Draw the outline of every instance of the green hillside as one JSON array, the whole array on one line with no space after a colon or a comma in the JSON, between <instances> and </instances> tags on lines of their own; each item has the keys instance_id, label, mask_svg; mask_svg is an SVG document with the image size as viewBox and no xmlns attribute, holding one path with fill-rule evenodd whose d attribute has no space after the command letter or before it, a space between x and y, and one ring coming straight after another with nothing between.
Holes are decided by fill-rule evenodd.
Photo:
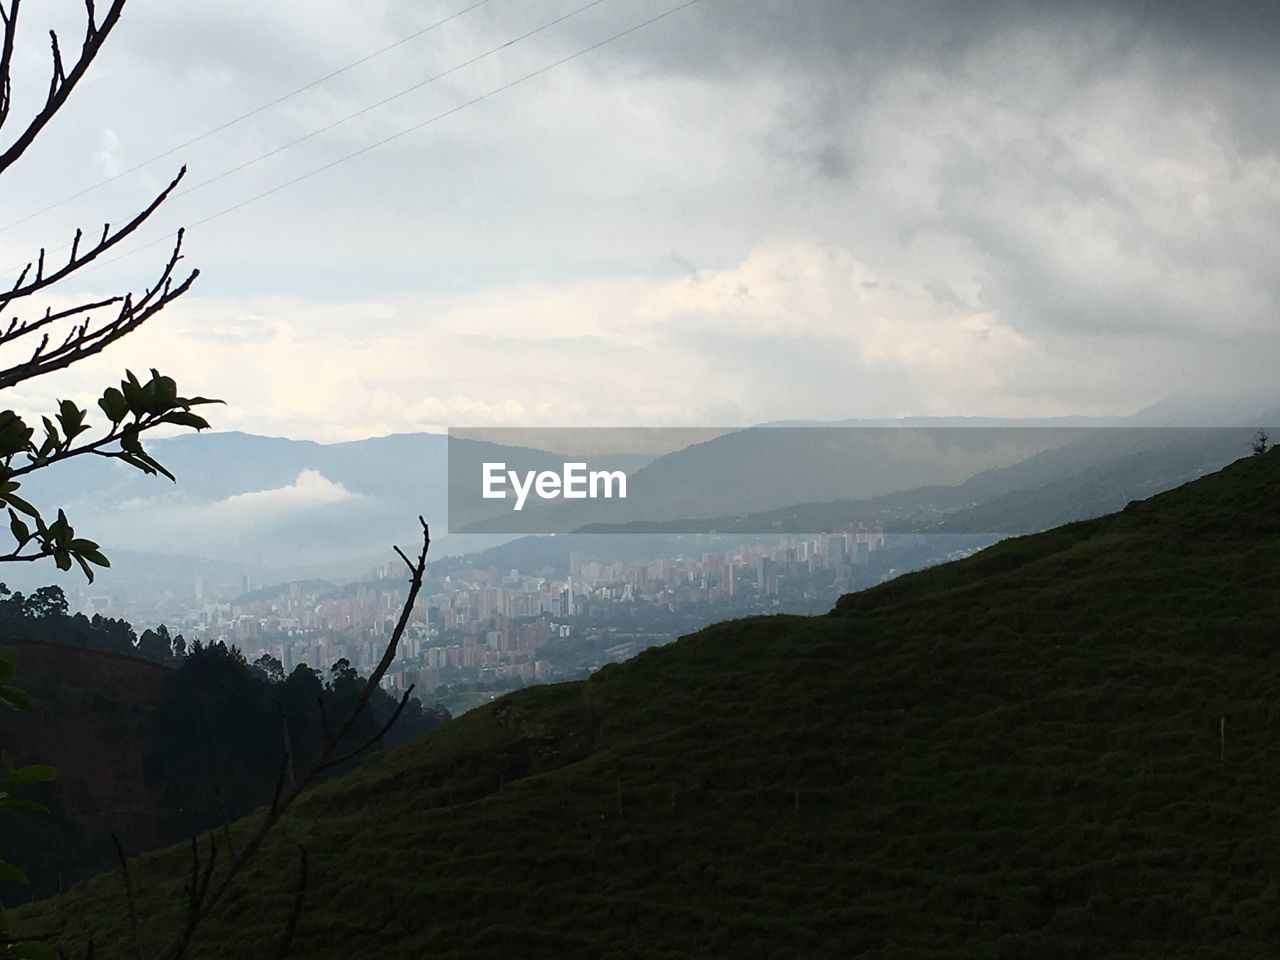
<instances>
[{"instance_id":1,"label":"green hillside","mask_svg":"<svg viewBox=\"0 0 1280 960\"><path fill-rule=\"evenodd\" d=\"M351 775L316 790L294 809L236 897L204 928L197 957L268 957L290 910L297 844L311 852L312 878L294 955L307 958L824 957L930 958L1269 957L1280 941L1280 455L1273 451L1107 517L1005 542L974 557L843 598L833 616L762 618L718 625L576 683L524 690L450 722L427 738L371 758ZM118 875L109 874L21 913L34 926L64 919L67 946L95 939L97 958L125 956L126 916ZM185 849L143 857L134 866L144 929L158 934L177 919L190 860Z\"/></svg>"}]
</instances>

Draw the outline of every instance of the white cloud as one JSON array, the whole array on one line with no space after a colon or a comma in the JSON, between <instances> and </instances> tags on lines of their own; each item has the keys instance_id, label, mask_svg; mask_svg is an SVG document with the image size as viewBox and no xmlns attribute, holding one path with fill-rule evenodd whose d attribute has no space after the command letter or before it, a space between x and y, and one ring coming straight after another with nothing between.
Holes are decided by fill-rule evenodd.
<instances>
[{"instance_id":1,"label":"white cloud","mask_svg":"<svg viewBox=\"0 0 1280 960\"><path fill-rule=\"evenodd\" d=\"M278 488L237 494L210 505L207 509L216 514L225 513L241 517L245 514L277 514L283 511L299 510L348 502L360 498L359 494L354 493L341 484L329 480L316 470L302 470L293 484Z\"/></svg>"},{"instance_id":2,"label":"white cloud","mask_svg":"<svg viewBox=\"0 0 1280 960\"><path fill-rule=\"evenodd\" d=\"M289 556L300 536L308 531L316 542L326 543L326 532L342 514L330 512L330 507L350 505L369 498L325 477L319 471L302 470L294 482L276 488L246 492L203 504L182 494L180 486L175 495L132 499L90 518L94 535L119 548L229 558L242 557L246 543L253 543L255 551L270 543L277 552L276 560ZM287 531L285 536L273 537L272 532ZM79 505L93 510L92 502Z\"/></svg>"}]
</instances>

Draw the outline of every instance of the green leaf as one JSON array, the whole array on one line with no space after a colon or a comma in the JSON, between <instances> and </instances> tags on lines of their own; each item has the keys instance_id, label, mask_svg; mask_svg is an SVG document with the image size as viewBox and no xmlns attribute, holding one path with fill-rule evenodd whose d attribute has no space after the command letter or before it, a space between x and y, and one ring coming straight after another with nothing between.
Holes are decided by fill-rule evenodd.
<instances>
[{"instance_id":1,"label":"green leaf","mask_svg":"<svg viewBox=\"0 0 1280 960\"><path fill-rule=\"evenodd\" d=\"M46 415L42 420L46 436L40 446L38 456L47 457L54 452L62 448L63 444L58 429Z\"/></svg>"},{"instance_id":2,"label":"green leaf","mask_svg":"<svg viewBox=\"0 0 1280 960\"><path fill-rule=\"evenodd\" d=\"M9 778L12 785L21 786L54 780L57 776L57 770L54 766L39 764L30 764L15 769Z\"/></svg>"},{"instance_id":3,"label":"green leaf","mask_svg":"<svg viewBox=\"0 0 1280 960\"><path fill-rule=\"evenodd\" d=\"M0 456L9 456L26 451L30 448L30 441L34 431L12 410L0 411Z\"/></svg>"},{"instance_id":4,"label":"green leaf","mask_svg":"<svg viewBox=\"0 0 1280 960\"><path fill-rule=\"evenodd\" d=\"M197 430L209 429L210 425L206 419L188 411L172 411L161 418L161 422L173 423L173 424L191 427Z\"/></svg>"},{"instance_id":5,"label":"green leaf","mask_svg":"<svg viewBox=\"0 0 1280 960\"><path fill-rule=\"evenodd\" d=\"M49 813L48 808L42 804L25 798L15 797L8 797L0 800L0 810L8 812L37 813Z\"/></svg>"},{"instance_id":6,"label":"green leaf","mask_svg":"<svg viewBox=\"0 0 1280 960\"><path fill-rule=\"evenodd\" d=\"M11 509L9 512L11 531L20 549L28 543L32 536L29 527Z\"/></svg>"},{"instance_id":7,"label":"green leaf","mask_svg":"<svg viewBox=\"0 0 1280 960\"><path fill-rule=\"evenodd\" d=\"M0 704L11 710L28 712L33 709L34 704L30 697L22 690L11 685L5 684L0 686Z\"/></svg>"},{"instance_id":8,"label":"green leaf","mask_svg":"<svg viewBox=\"0 0 1280 960\"><path fill-rule=\"evenodd\" d=\"M151 383L155 385L156 397L164 403L164 409L168 409L173 406L177 398L176 382L171 378L162 375L153 367L151 371L152 377Z\"/></svg>"},{"instance_id":9,"label":"green leaf","mask_svg":"<svg viewBox=\"0 0 1280 960\"><path fill-rule=\"evenodd\" d=\"M147 393L132 371L126 371L126 379L120 383L130 413L138 417L147 413L150 405Z\"/></svg>"},{"instance_id":10,"label":"green leaf","mask_svg":"<svg viewBox=\"0 0 1280 960\"><path fill-rule=\"evenodd\" d=\"M97 403L113 424L117 424L127 416L129 411L129 406L122 392L114 387L109 387Z\"/></svg>"},{"instance_id":11,"label":"green leaf","mask_svg":"<svg viewBox=\"0 0 1280 960\"><path fill-rule=\"evenodd\" d=\"M21 512L39 521L40 515L37 509L23 498L19 497L12 493L0 494L0 500Z\"/></svg>"},{"instance_id":12,"label":"green leaf","mask_svg":"<svg viewBox=\"0 0 1280 960\"><path fill-rule=\"evenodd\" d=\"M124 429L120 439L120 443L122 450L135 456L143 452L140 440L138 427L134 424L129 424Z\"/></svg>"},{"instance_id":13,"label":"green leaf","mask_svg":"<svg viewBox=\"0 0 1280 960\"><path fill-rule=\"evenodd\" d=\"M0 879L7 880L25 885L29 884L29 880L24 871L14 865L0 859Z\"/></svg>"},{"instance_id":14,"label":"green leaf","mask_svg":"<svg viewBox=\"0 0 1280 960\"><path fill-rule=\"evenodd\" d=\"M107 568L111 566L110 561L98 549L87 549L78 552L77 556L82 558L87 561L101 567Z\"/></svg>"},{"instance_id":15,"label":"green leaf","mask_svg":"<svg viewBox=\"0 0 1280 960\"><path fill-rule=\"evenodd\" d=\"M49 528L49 533L58 548L69 551L74 535L74 531L64 511L60 507L56 520Z\"/></svg>"},{"instance_id":16,"label":"green leaf","mask_svg":"<svg viewBox=\"0 0 1280 960\"><path fill-rule=\"evenodd\" d=\"M61 400L59 404L58 418L63 434L67 438L68 443L81 433L88 429L84 422L86 411L82 410L74 402L67 400Z\"/></svg>"},{"instance_id":17,"label":"green leaf","mask_svg":"<svg viewBox=\"0 0 1280 960\"><path fill-rule=\"evenodd\" d=\"M176 482L176 477L159 463L140 449L136 452L124 454L119 458L148 474L161 474L171 480Z\"/></svg>"}]
</instances>

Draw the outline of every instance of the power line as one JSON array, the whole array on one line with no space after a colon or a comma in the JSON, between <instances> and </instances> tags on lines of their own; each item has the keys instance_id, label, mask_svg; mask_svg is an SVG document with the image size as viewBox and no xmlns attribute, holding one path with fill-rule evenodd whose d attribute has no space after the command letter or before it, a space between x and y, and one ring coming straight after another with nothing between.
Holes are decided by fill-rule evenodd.
<instances>
[{"instance_id":1,"label":"power line","mask_svg":"<svg viewBox=\"0 0 1280 960\"><path fill-rule=\"evenodd\" d=\"M702 0L686 0L676 6L622 30L575 52L499 86L482 94L325 164L292 178L189 224L187 229L199 227L354 159L522 84L678 13L697 4ZM114 263L157 245L172 241L177 233L170 233L125 252L114 258L92 264L84 273Z\"/></svg>"},{"instance_id":2,"label":"power line","mask_svg":"<svg viewBox=\"0 0 1280 960\"><path fill-rule=\"evenodd\" d=\"M603 0L590 0L586 4L560 16L452 67L365 107L271 150L266 153L225 170L174 194L171 199L180 198L221 180L339 126L377 108L425 87L438 80L523 41L607 1ZM69 242L48 251L55 254L71 248ZM3 272L6 276L22 269L22 262ZM231 124L224 124L223 129Z\"/></svg>"},{"instance_id":3,"label":"power line","mask_svg":"<svg viewBox=\"0 0 1280 960\"><path fill-rule=\"evenodd\" d=\"M309 82L289 92L194 137L165 150L124 170L19 219L0 227L0 233L14 228L142 169L158 161L205 140L317 86L354 69L407 43L435 30L491 2L491 0L477 0L465 8L430 24L396 41Z\"/></svg>"},{"instance_id":4,"label":"power line","mask_svg":"<svg viewBox=\"0 0 1280 960\"><path fill-rule=\"evenodd\" d=\"M583 5L486 51L349 114L277 147L259 156L236 165L178 192L174 198L185 196L283 152L299 144L336 128L341 125L394 101L426 87L435 82L530 38L607 1L603 0L590 0Z\"/></svg>"}]
</instances>

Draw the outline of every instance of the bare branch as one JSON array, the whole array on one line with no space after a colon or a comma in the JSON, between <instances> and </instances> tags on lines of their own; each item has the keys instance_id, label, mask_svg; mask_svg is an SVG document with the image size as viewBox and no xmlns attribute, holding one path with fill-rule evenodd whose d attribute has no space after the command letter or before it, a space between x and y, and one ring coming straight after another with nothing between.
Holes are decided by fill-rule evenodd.
<instances>
[{"instance_id":1,"label":"bare branch","mask_svg":"<svg viewBox=\"0 0 1280 960\"><path fill-rule=\"evenodd\" d=\"M8 116L11 105L11 69L20 0L12 0L8 12L2 11L4 31L3 38L0 42L0 127L2 127Z\"/></svg>"},{"instance_id":2,"label":"bare branch","mask_svg":"<svg viewBox=\"0 0 1280 960\"><path fill-rule=\"evenodd\" d=\"M199 886L199 900L203 902L207 895L217 859L218 849L216 839L212 831L208 834L209 844L209 854Z\"/></svg>"},{"instance_id":3,"label":"bare branch","mask_svg":"<svg viewBox=\"0 0 1280 960\"><path fill-rule=\"evenodd\" d=\"M402 697L398 705L389 718L377 732L360 746L341 756L328 761L319 769L323 770L339 766L359 756L383 739L399 718L407 704L416 685L411 684Z\"/></svg>"},{"instance_id":4,"label":"bare branch","mask_svg":"<svg viewBox=\"0 0 1280 960\"><path fill-rule=\"evenodd\" d=\"M317 706L321 721L322 732L326 742L331 736L331 730L328 720L327 711L323 697L317 697Z\"/></svg>"},{"instance_id":5,"label":"bare branch","mask_svg":"<svg viewBox=\"0 0 1280 960\"><path fill-rule=\"evenodd\" d=\"M0 555L0 562L31 562L45 559L52 554L48 552L43 552L32 555L23 555L18 552L6 555Z\"/></svg>"},{"instance_id":6,"label":"bare branch","mask_svg":"<svg viewBox=\"0 0 1280 960\"><path fill-rule=\"evenodd\" d=\"M185 955L198 924L220 902L245 866L249 863L283 815L302 792L326 769L332 766L335 752L363 714L398 652L399 643L407 626L424 580L430 543L429 527L423 518L419 517L423 535L421 551L412 567L408 593L395 627L377 667L371 674L338 730L326 737L319 754L306 771L285 790L283 783L287 762L282 762L275 797L257 827L249 836L243 848L210 889L211 870L206 870L204 883L199 885L193 880L191 889L198 893L190 897L188 920L159 955L163 960L180 960ZM407 694L394 715L398 718L408 698ZM378 736L383 736L391 724L386 724ZM193 878L198 867L193 859Z\"/></svg>"},{"instance_id":7,"label":"bare branch","mask_svg":"<svg viewBox=\"0 0 1280 960\"><path fill-rule=\"evenodd\" d=\"M52 50L53 69L48 97L52 99L56 94L58 86L65 84L66 78L56 32L53 30L49 30Z\"/></svg>"},{"instance_id":8,"label":"bare branch","mask_svg":"<svg viewBox=\"0 0 1280 960\"><path fill-rule=\"evenodd\" d=\"M288 783L292 787L295 781L293 751L288 719L282 704L277 701L277 708L280 714L282 727L283 755L281 769L272 803L273 810L281 795L287 773Z\"/></svg>"},{"instance_id":9,"label":"bare branch","mask_svg":"<svg viewBox=\"0 0 1280 960\"><path fill-rule=\"evenodd\" d=\"M308 855L306 849L299 845L299 876L293 906L276 955L280 958L285 958L288 954L297 931L304 903L308 871Z\"/></svg>"},{"instance_id":10,"label":"bare branch","mask_svg":"<svg viewBox=\"0 0 1280 960\"><path fill-rule=\"evenodd\" d=\"M365 686L333 742L334 747L342 740L354 725L377 689L398 652L399 641L408 624L418 592L421 588L426 568L427 556L430 544L429 527L420 515L419 521L423 531L423 544L417 562L411 568L410 590L390 640L377 666L368 679Z\"/></svg>"},{"instance_id":11,"label":"bare branch","mask_svg":"<svg viewBox=\"0 0 1280 960\"><path fill-rule=\"evenodd\" d=\"M137 921L136 901L128 866L128 863L118 836L112 832L111 838L122 873L122 878L126 896L130 934L135 955L139 960L143 960L143 952L140 944Z\"/></svg>"},{"instance_id":12,"label":"bare branch","mask_svg":"<svg viewBox=\"0 0 1280 960\"><path fill-rule=\"evenodd\" d=\"M42 345L28 361L0 371L0 390L40 375L64 368L100 352L114 342L134 331L171 302L184 294L199 275L199 270L193 270L177 287L172 284L173 271L181 257L182 231L180 231L170 258L156 284L135 302L131 295L124 295L117 317L103 326L74 338L68 343L45 354Z\"/></svg>"},{"instance_id":13,"label":"bare branch","mask_svg":"<svg viewBox=\"0 0 1280 960\"><path fill-rule=\"evenodd\" d=\"M235 849L230 826L230 820L227 808L224 801L220 785L215 787L215 796L217 805L223 821L224 833L225 841L230 855L234 857L235 853Z\"/></svg>"},{"instance_id":14,"label":"bare branch","mask_svg":"<svg viewBox=\"0 0 1280 960\"><path fill-rule=\"evenodd\" d=\"M183 929L187 939L194 932L200 916L198 896L199 860L198 840L194 835L191 839L191 880L185 889L187 895L188 905L186 922Z\"/></svg>"},{"instance_id":15,"label":"bare branch","mask_svg":"<svg viewBox=\"0 0 1280 960\"><path fill-rule=\"evenodd\" d=\"M96 57L108 36L119 20L126 0L114 0L100 23L89 25L84 43L76 62L69 72L64 70L55 35L53 39L53 73L45 103L15 140L0 156L0 173L19 159L67 100ZM7 115L9 96L10 62L3 61L4 110ZM12 43L11 34L15 24L18 2L14 1L6 25L5 43ZM93 16L92 5L86 5L92 22ZM0 58L4 49L0 48Z\"/></svg>"},{"instance_id":16,"label":"bare branch","mask_svg":"<svg viewBox=\"0 0 1280 960\"><path fill-rule=\"evenodd\" d=\"M94 260L136 231L168 198L187 173L184 165L171 182L141 211L122 227L112 233L109 224L104 225L102 238L82 255L76 256L82 231L77 230L77 237L72 242L73 254L63 266L46 275L43 272L44 252L43 248L37 258L38 268L35 279L24 285L24 281L31 268L30 264L25 268L16 285L0 299L0 312L5 311L12 302L29 296L57 283ZM178 246L182 243L179 237Z\"/></svg>"}]
</instances>

